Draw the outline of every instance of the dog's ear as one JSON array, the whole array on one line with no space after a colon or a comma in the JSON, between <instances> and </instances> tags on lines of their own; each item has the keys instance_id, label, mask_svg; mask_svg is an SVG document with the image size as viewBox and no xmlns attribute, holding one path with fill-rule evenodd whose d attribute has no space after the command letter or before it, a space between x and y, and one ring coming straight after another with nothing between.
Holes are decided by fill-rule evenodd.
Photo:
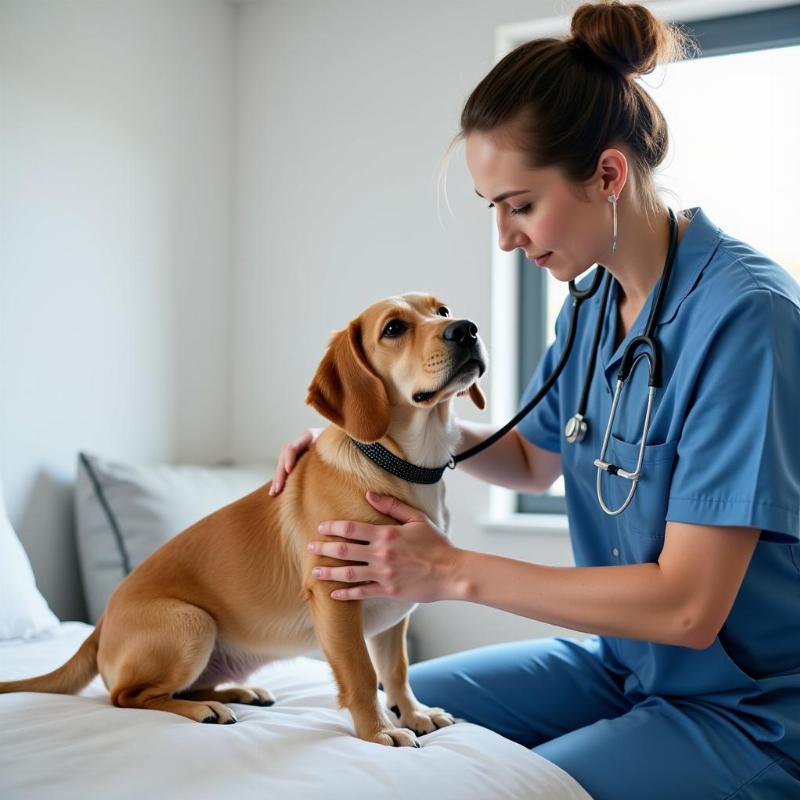
<instances>
[{"instance_id":1,"label":"dog's ear","mask_svg":"<svg viewBox=\"0 0 800 800\"><path fill-rule=\"evenodd\" d=\"M388 430L390 419L390 406L387 393L382 381L372 370L365 356L361 341L361 328L359 320L353 320L346 329L335 333L308 389L306 403L358 441L370 443L379 440Z\"/></svg>"},{"instance_id":2,"label":"dog's ear","mask_svg":"<svg viewBox=\"0 0 800 800\"><path fill-rule=\"evenodd\" d=\"M468 391L470 399L479 410L484 410L486 405L486 400L483 392L477 381L470 386Z\"/></svg>"}]
</instances>

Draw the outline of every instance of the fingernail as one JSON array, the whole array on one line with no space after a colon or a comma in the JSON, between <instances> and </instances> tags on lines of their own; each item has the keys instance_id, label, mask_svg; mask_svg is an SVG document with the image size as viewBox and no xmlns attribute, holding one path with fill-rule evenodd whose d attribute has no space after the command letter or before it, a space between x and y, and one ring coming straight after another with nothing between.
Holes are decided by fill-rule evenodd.
<instances>
[{"instance_id":1,"label":"fingernail","mask_svg":"<svg viewBox=\"0 0 800 800\"><path fill-rule=\"evenodd\" d=\"M373 491L370 491L369 494L370 494L372 499L378 501L382 499L383 499L383 495Z\"/></svg>"},{"instance_id":2,"label":"fingernail","mask_svg":"<svg viewBox=\"0 0 800 800\"><path fill-rule=\"evenodd\" d=\"M312 570L312 575L315 577L319 577L321 574L321 569L317 568L316 568Z\"/></svg>"},{"instance_id":3,"label":"fingernail","mask_svg":"<svg viewBox=\"0 0 800 800\"><path fill-rule=\"evenodd\" d=\"M313 552L316 550L316 546L315 543L309 543L307 546L308 551Z\"/></svg>"},{"instance_id":4,"label":"fingernail","mask_svg":"<svg viewBox=\"0 0 800 800\"><path fill-rule=\"evenodd\" d=\"M324 523L320 523L318 527L318 532L323 533L325 533L324 532L326 528L326 524L323 522Z\"/></svg>"}]
</instances>

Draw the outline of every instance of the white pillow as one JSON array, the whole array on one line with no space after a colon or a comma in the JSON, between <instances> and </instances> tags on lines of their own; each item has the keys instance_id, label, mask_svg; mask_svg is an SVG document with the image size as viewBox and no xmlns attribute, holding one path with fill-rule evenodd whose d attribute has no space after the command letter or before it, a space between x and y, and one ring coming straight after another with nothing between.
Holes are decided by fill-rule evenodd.
<instances>
[{"instance_id":1,"label":"white pillow","mask_svg":"<svg viewBox=\"0 0 800 800\"><path fill-rule=\"evenodd\" d=\"M1 484L0 486L0 565L2 569L2 579L0 579L0 640L18 638L29 638L56 628L60 623L37 588L29 559L6 514Z\"/></svg>"},{"instance_id":2,"label":"white pillow","mask_svg":"<svg viewBox=\"0 0 800 800\"><path fill-rule=\"evenodd\" d=\"M167 540L210 513L249 493L268 481L274 472L274 465L242 467L212 467L181 465L134 465L117 462L85 453L79 453L75 505L78 551L85 594L91 620L96 623L116 585L134 568Z\"/></svg>"}]
</instances>

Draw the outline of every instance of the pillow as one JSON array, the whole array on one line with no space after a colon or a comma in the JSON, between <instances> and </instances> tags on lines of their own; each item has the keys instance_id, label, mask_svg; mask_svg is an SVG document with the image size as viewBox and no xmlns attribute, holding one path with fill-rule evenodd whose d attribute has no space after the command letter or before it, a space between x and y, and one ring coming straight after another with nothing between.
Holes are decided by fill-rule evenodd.
<instances>
[{"instance_id":1,"label":"pillow","mask_svg":"<svg viewBox=\"0 0 800 800\"><path fill-rule=\"evenodd\" d=\"M84 589L91 620L96 623L116 585L145 558L170 538L210 513L249 493L268 481L274 472L274 465L242 467L209 467L185 465L134 465L110 460L86 453L79 453L75 508L78 551Z\"/></svg>"},{"instance_id":2,"label":"pillow","mask_svg":"<svg viewBox=\"0 0 800 800\"><path fill-rule=\"evenodd\" d=\"M0 484L0 565L2 565L2 580L0 580L0 640L18 638L26 639L54 629L59 625L59 620L50 609L46 601L37 588L30 561L7 516L3 498L2 486Z\"/></svg>"}]
</instances>

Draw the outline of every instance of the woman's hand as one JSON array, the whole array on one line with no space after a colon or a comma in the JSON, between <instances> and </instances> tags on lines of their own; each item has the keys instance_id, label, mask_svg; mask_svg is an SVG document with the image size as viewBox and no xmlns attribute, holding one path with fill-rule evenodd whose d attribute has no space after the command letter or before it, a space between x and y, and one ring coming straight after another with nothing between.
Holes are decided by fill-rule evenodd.
<instances>
[{"instance_id":1,"label":"woman's hand","mask_svg":"<svg viewBox=\"0 0 800 800\"><path fill-rule=\"evenodd\" d=\"M400 525L379 525L350 521L326 521L320 524L318 532L353 540L346 542L313 542L308 545L309 552L341 560L365 562L365 564L336 567L315 567L311 573L316 579L351 583L369 581L366 585L331 592L332 598L345 600L384 597L422 602L429 602L454 597L455 576L460 550L454 547L445 534L422 512L392 497L368 491L366 498L376 510L399 521Z\"/></svg>"},{"instance_id":2,"label":"woman's hand","mask_svg":"<svg viewBox=\"0 0 800 800\"><path fill-rule=\"evenodd\" d=\"M286 478L293 468L298 459L303 455L322 432L323 428L308 428L299 438L287 444L281 449L275 474L268 493L273 496L279 494L285 484Z\"/></svg>"}]
</instances>

